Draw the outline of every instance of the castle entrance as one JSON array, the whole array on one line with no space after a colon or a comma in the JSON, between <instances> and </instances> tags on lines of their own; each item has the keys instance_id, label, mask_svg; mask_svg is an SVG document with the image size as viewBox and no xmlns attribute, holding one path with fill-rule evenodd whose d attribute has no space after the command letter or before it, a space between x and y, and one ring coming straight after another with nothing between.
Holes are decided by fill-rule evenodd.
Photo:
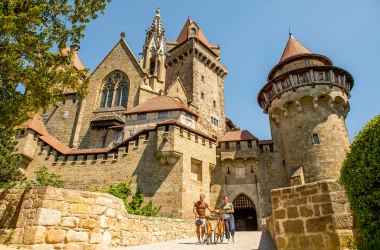
<instances>
[{"instance_id":1,"label":"castle entrance","mask_svg":"<svg viewBox=\"0 0 380 250\"><path fill-rule=\"evenodd\" d=\"M237 231L241 231L256 230L258 229L257 219L257 215L255 207L253 202L246 196L242 194L240 194L240 195L236 197L232 203L233 203L234 209L235 226Z\"/></svg>"}]
</instances>

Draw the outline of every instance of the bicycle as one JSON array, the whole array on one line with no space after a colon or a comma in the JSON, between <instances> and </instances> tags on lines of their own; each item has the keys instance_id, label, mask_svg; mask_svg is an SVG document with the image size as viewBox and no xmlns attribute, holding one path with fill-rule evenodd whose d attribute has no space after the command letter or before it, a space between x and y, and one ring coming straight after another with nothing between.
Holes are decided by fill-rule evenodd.
<instances>
[{"instance_id":1,"label":"bicycle","mask_svg":"<svg viewBox=\"0 0 380 250\"><path fill-rule=\"evenodd\" d=\"M225 234L225 226L223 218L225 217L222 217L226 214L222 213L219 213L217 219L217 223L214 232L214 244L217 244L219 240L221 244L222 243L223 243L224 238Z\"/></svg>"}]
</instances>

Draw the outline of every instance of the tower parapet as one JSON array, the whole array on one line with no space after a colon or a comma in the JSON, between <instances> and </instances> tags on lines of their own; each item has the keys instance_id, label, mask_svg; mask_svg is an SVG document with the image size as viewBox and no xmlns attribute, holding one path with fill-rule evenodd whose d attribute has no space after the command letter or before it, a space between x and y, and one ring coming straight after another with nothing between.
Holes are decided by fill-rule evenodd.
<instances>
[{"instance_id":1,"label":"tower parapet","mask_svg":"<svg viewBox=\"0 0 380 250\"><path fill-rule=\"evenodd\" d=\"M268 76L268 81L260 91L257 98L259 104L263 109L265 113L269 114L273 139L282 146L284 157L284 163L286 167L288 178L292 177L295 172L303 171L305 183L328 179L338 179L340 166L349 148L349 141L345 121L350 108L348 101L354 80L350 73L333 65L330 59L322 55L314 54L300 43L291 35L279 63L271 70Z\"/></svg>"}]
</instances>

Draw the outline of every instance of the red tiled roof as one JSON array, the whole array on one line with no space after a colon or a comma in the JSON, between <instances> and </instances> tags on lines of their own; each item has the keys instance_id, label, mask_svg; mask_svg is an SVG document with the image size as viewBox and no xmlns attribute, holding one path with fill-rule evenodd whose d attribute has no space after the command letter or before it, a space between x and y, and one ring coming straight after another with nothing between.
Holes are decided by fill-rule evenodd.
<instances>
[{"instance_id":1,"label":"red tiled roof","mask_svg":"<svg viewBox=\"0 0 380 250\"><path fill-rule=\"evenodd\" d=\"M258 143L260 145L264 145L273 144L273 140L259 140Z\"/></svg>"},{"instance_id":2,"label":"red tiled roof","mask_svg":"<svg viewBox=\"0 0 380 250\"><path fill-rule=\"evenodd\" d=\"M124 112L125 115L141 113L148 113L162 111L183 110L195 116L196 117L198 117L198 115L183 104L175 99L171 97L167 96L157 96L159 97L152 98L126 112Z\"/></svg>"},{"instance_id":3,"label":"red tiled roof","mask_svg":"<svg viewBox=\"0 0 380 250\"><path fill-rule=\"evenodd\" d=\"M48 132L44 124L40 115L38 114L34 114L32 118L28 121L24 123L21 127L25 127L30 129L36 132L41 140L48 144L52 147L58 151L62 153L68 153L71 149L60 141L48 133Z\"/></svg>"},{"instance_id":4,"label":"red tiled roof","mask_svg":"<svg viewBox=\"0 0 380 250\"><path fill-rule=\"evenodd\" d=\"M224 136L219 142L239 141L256 140L258 140L258 138L253 135L247 130L240 130L236 131L233 131L229 132L226 134Z\"/></svg>"},{"instance_id":5,"label":"red tiled roof","mask_svg":"<svg viewBox=\"0 0 380 250\"><path fill-rule=\"evenodd\" d=\"M205 45L210 48L219 48L219 46L217 45L211 45L208 41L202 30L199 27L191 18L188 18L180 33L175 42L167 42L168 44L173 45L180 44L184 42L188 39L188 27L193 23L195 23L199 29L198 36L200 41Z\"/></svg>"},{"instance_id":6,"label":"red tiled roof","mask_svg":"<svg viewBox=\"0 0 380 250\"><path fill-rule=\"evenodd\" d=\"M312 52L299 42L291 35L288 41L281 57L280 62L284 61L286 59L297 55L304 54L312 54Z\"/></svg>"}]
</instances>

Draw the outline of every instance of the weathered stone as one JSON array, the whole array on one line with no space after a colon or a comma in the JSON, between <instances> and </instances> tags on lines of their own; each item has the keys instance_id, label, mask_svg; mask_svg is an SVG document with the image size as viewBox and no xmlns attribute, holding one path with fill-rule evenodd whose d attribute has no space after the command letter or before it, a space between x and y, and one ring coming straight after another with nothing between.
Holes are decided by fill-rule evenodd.
<instances>
[{"instance_id":1,"label":"weathered stone","mask_svg":"<svg viewBox=\"0 0 380 250\"><path fill-rule=\"evenodd\" d=\"M94 205L93 207L92 205L92 212L97 215L101 215L104 214L107 209L107 207L105 206Z\"/></svg>"},{"instance_id":2,"label":"weathered stone","mask_svg":"<svg viewBox=\"0 0 380 250\"><path fill-rule=\"evenodd\" d=\"M31 226L26 228L25 233L23 239L23 243L27 245L38 244L40 244L45 243L45 239L46 227L42 226Z\"/></svg>"},{"instance_id":3,"label":"weathered stone","mask_svg":"<svg viewBox=\"0 0 380 250\"><path fill-rule=\"evenodd\" d=\"M30 246L30 249L43 250L53 250L54 248L54 246L49 244L37 244Z\"/></svg>"},{"instance_id":4,"label":"weathered stone","mask_svg":"<svg viewBox=\"0 0 380 250\"><path fill-rule=\"evenodd\" d=\"M114 202L111 199L103 197L97 197L95 203L97 205L109 206Z\"/></svg>"},{"instance_id":5,"label":"weathered stone","mask_svg":"<svg viewBox=\"0 0 380 250\"><path fill-rule=\"evenodd\" d=\"M89 241L89 237L87 232L77 232L73 230L68 230L66 234L65 241L66 242L68 243L73 242L87 242Z\"/></svg>"},{"instance_id":6,"label":"weathered stone","mask_svg":"<svg viewBox=\"0 0 380 250\"><path fill-rule=\"evenodd\" d=\"M77 227L79 220L78 218L74 217L66 217L62 219L62 221L61 225L64 227L74 228Z\"/></svg>"},{"instance_id":7,"label":"weathered stone","mask_svg":"<svg viewBox=\"0 0 380 250\"><path fill-rule=\"evenodd\" d=\"M279 210L274 211L274 217L276 220L279 219L284 219L285 217L285 210L283 209Z\"/></svg>"},{"instance_id":8,"label":"weathered stone","mask_svg":"<svg viewBox=\"0 0 380 250\"><path fill-rule=\"evenodd\" d=\"M103 237L102 233L90 233L89 243L94 244L98 244L102 242Z\"/></svg>"},{"instance_id":9,"label":"weathered stone","mask_svg":"<svg viewBox=\"0 0 380 250\"><path fill-rule=\"evenodd\" d=\"M299 234L304 233L304 229L303 222L302 220L287 220L282 223L284 230L284 231L286 234L289 233Z\"/></svg>"},{"instance_id":10,"label":"weathered stone","mask_svg":"<svg viewBox=\"0 0 380 250\"><path fill-rule=\"evenodd\" d=\"M332 217L330 216L326 216L322 217L309 219L306 220L306 229L308 233L314 233L323 232L326 230L327 226L333 223Z\"/></svg>"},{"instance_id":11,"label":"weathered stone","mask_svg":"<svg viewBox=\"0 0 380 250\"><path fill-rule=\"evenodd\" d=\"M299 215L297 207L288 207L287 210L287 216L289 219L294 218L300 217L299 216Z\"/></svg>"},{"instance_id":12,"label":"weathered stone","mask_svg":"<svg viewBox=\"0 0 380 250\"><path fill-rule=\"evenodd\" d=\"M318 234L311 234L310 237L312 244L313 248L316 249L324 249L325 247L322 235Z\"/></svg>"},{"instance_id":13,"label":"weathered stone","mask_svg":"<svg viewBox=\"0 0 380 250\"><path fill-rule=\"evenodd\" d=\"M66 250L82 250L80 246L74 243L68 243L70 244L65 244L63 249Z\"/></svg>"},{"instance_id":14,"label":"weathered stone","mask_svg":"<svg viewBox=\"0 0 380 250\"><path fill-rule=\"evenodd\" d=\"M64 230L56 229L58 230L52 229L50 229L46 231L46 237L45 239L46 243L51 244L63 243L63 242L65 238L66 231Z\"/></svg>"},{"instance_id":15,"label":"weathered stone","mask_svg":"<svg viewBox=\"0 0 380 250\"><path fill-rule=\"evenodd\" d=\"M299 210L300 210L300 215L303 217L309 217L313 215L313 210L311 209L307 206L301 206Z\"/></svg>"},{"instance_id":16,"label":"weathered stone","mask_svg":"<svg viewBox=\"0 0 380 250\"><path fill-rule=\"evenodd\" d=\"M69 211L70 213L79 214L87 214L91 213L91 206L87 204L71 204L69 207Z\"/></svg>"},{"instance_id":17,"label":"weathered stone","mask_svg":"<svg viewBox=\"0 0 380 250\"><path fill-rule=\"evenodd\" d=\"M36 217L36 221L35 224L38 225L50 226L57 225L61 220L61 211L50 209L44 208L41 208L37 209Z\"/></svg>"},{"instance_id":18,"label":"weathered stone","mask_svg":"<svg viewBox=\"0 0 380 250\"><path fill-rule=\"evenodd\" d=\"M85 219L80 222L80 227L82 228L89 229L93 229L99 226L99 222L97 220L91 219Z\"/></svg>"},{"instance_id":19,"label":"weathered stone","mask_svg":"<svg viewBox=\"0 0 380 250\"><path fill-rule=\"evenodd\" d=\"M334 213L332 206L332 203L324 203L326 204L321 204L321 208L323 216L324 215L329 215Z\"/></svg>"},{"instance_id":20,"label":"weathered stone","mask_svg":"<svg viewBox=\"0 0 380 250\"><path fill-rule=\"evenodd\" d=\"M103 244L107 246L111 244L112 236L110 232L108 231L107 231L103 233L102 241L102 245Z\"/></svg>"},{"instance_id":21,"label":"weathered stone","mask_svg":"<svg viewBox=\"0 0 380 250\"><path fill-rule=\"evenodd\" d=\"M333 220L334 218L334 224L336 229L352 229L353 227L353 218L351 214L336 214L338 215L334 215Z\"/></svg>"}]
</instances>

